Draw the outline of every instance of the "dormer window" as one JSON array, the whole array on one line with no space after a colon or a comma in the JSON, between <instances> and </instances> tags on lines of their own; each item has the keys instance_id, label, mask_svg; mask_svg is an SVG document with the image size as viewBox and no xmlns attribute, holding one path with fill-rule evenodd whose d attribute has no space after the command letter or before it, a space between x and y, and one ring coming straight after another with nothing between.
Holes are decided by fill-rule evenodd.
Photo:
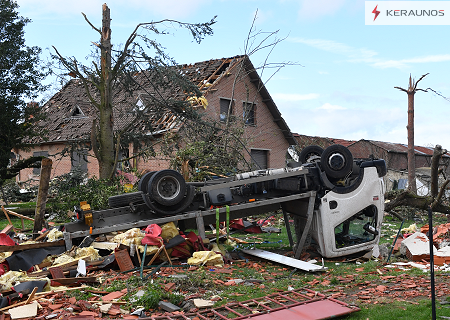
<instances>
[{"instance_id":1,"label":"dormer window","mask_svg":"<svg viewBox=\"0 0 450 320\"><path fill-rule=\"evenodd\" d=\"M75 106L73 110L71 112L71 118L76 118L85 117L84 113L83 112L79 106Z\"/></svg>"},{"instance_id":2,"label":"dormer window","mask_svg":"<svg viewBox=\"0 0 450 320\"><path fill-rule=\"evenodd\" d=\"M145 109L145 105L141 99L142 98L138 98L137 103L136 101L136 106L139 111L143 111Z\"/></svg>"}]
</instances>

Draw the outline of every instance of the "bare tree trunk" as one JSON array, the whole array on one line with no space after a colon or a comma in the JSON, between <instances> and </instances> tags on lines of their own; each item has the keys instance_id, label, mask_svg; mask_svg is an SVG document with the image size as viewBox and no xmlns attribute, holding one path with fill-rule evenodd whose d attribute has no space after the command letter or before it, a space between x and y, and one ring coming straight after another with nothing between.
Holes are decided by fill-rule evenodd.
<instances>
[{"instance_id":1,"label":"bare tree trunk","mask_svg":"<svg viewBox=\"0 0 450 320\"><path fill-rule=\"evenodd\" d=\"M439 167L439 163L442 156L444 154L448 151L444 149L439 145L436 145L433 153L431 167L431 195L434 199L438 195L439 187L438 183Z\"/></svg>"},{"instance_id":2,"label":"bare tree trunk","mask_svg":"<svg viewBox=\"0 0 450 320\"><path fill-rule=\"evenodd\" d=\"M113 120L111 72L111 47L110 11L107 5L103 4L103 14L101 40L101 71L102 75L101 94L101 102L99 110L99 129L98 133L99 153L99 175L101 179L110 179L114 174L115 169L114 166L114 143Z\"/></svg>"},{"instance_id":3,"label":"bare tree trunk","mask_svg":"<svg viewBox=\"0 0 450 320\"><path fill-rule=\"evenodd\" d=\"M417 193L416 183L415 168L415 160L414 137L414 96L417 91L422 91L427 92L428 89L418 89L417 85L427 74L421 76L418 81L413 81L411 75L409 79L409 85L407 90L400 87L393 87L405 92L408 94L408 122L407 126L408 140L408 190L415 194Z\"/></svg>"},{"instance_id":4,"label":"bare tree trunk","mask_svg":"<svg viewBox=\"0 0 450 320\"><path fill-rule=\"evenodd\" d=\"M37 200L36 206L35 217L33 232L33 237L37 236L39 231L43 228L44 224L44 216L47 199L50 179L52 167L52 160L45 157L42 161L41 166L40 181Z\"/></svg>"},{"instance_id":5,"label":"bare tree trunk","mask_svg":"<svg viewBox=\"0 0 450 320\"><path fill-rule=\"evenodd\" d=\"M7 197L6 196L4 192L3 185L1 185L0 188L2 193L2 197L6 205L8 205Z\"/></svg>"},{"instance_id":6,"label":"bare tree trunk","mask_svg":"<svg viewBox=\"0 0 450 320\"><path fill-rule=\"evenodd\" d=\"M415 159L414 136L414 96L415 92L412 87L411 76L410 78L408 93L408 123L407 127L408 139L408 190L415 194L417 193L416 181L415 168Z\"/></svg>"}]
</instances>

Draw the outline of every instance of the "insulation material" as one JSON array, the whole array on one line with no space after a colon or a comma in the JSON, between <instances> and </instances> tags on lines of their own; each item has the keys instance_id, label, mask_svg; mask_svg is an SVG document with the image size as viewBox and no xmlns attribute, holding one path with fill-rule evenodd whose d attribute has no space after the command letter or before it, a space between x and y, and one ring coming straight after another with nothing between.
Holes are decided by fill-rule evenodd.
<instances>
[{"instance_id":1,"label":"insulation material","mask_svg":"<svg viewBox=\"0 0 450 320\"><path fill-rule=\"evenodd\" d=\"M177 228L174 223L175 222L170 222L168 223L167 223L162 226L161 237L165 240L167 241L179 235L179 232Z\"/></svg>"},{"instance_id":2,"label":"insulation material","mask_svg":"<svg viewBox=\"0 0 450 320\"><path fill-rule=\"evenodd\" d=\"M224 263L222 255L216 253L212 251L196 251L198 252L194 252L192 257L188 259L187 263L190 265L203 265L210 266L223 267Z\"/></svg>"},{"instance_id":3,"label":"insulation material","mask_svg":"<svg viewBox=\"0 0 450 320\"><path fill-rule=\"evenodd\" d=\"M116 243L123 244L129 246L132 244L139 245L141 245L141 242L145 235L144 231L143 233L139 228L133 228L123 233L116 235L111 241Z\"/></svg>"},{"instance_id":4,"label":"insulation material","mask_svg":"<svg viewBox=\"0 0 450 320\"><path fill-rule=\"evenodd\" d=\"M61 254L65 252L65 246L54 246L56 247L51 247L35 249L30 249L20 252L14 252L10 257L6 258L6 262L7 261L11 270L18 271L26 271L35 265L41 263L47 256L52 255L57 255Z\"/></svg>"},{"instance_id":5,"label":"insulation material","mask_svg":"<svg viewBox=\"0 0 450 320\"><path fill-rule=\"evenodd\" d=\"M48 241L53 242L63 238L63 233L55 228L49 232L47 236L48 240Z\"/></svg>"},{"instance_id":6,"label":"insulation material","mask_svg":"<svg viewBox=\"0 0 450 320\"><path fill-rule=\"evenodd\" d=\"M1 253L0 254L0 262L4 260L8 257L12 255L12 252L3 252Z\"/></svg>"},{"instance_id":7,"label":"insulation material","mask_svg":"<svg viewBox=\"0 0 450 320\"><path fill-rule=\"evenodd\" d=\"M100 259L101 258L98 252L99 251L91 246L89 247L79 248L77 249L75 259L78 258L84 257L84 260L89 261L95 261Z\"/></svg>"},{"instance_id":8,"label":"insulation material","mask_svg":"<svg viewBox=\"0 0 450 320\"><path fill-rule=\"evenodd\" d=\"M414 233L418 231L416 223L414 223L407 227L402 229L401 230L402 233Z\"/></svg>"},{"instance_id":9,"label":"insulation material","mask_svg":"<svg viewBox=\"0 0 450 320\"><path fill-rule=\"evenodd\" d=\"M18 245L22 245L35 244L39 242L33 240L30 240L23 242Z\"/></svg>"},{"instance_id":10,"label":"insulation material","mask_svg":"<svg viewBox=\"0 0 450 320\"><path fill-rule=\"evenodd\" d=\"M13 287L23 282L36 281L36 277L28 277L26 272L12 271L8 271L8 272L1 276L0 279L0 290L3 291L7 291L11 289L11 287ZM38 280L42 281L46 281L49 285L50 281L48 278L47 278L41 278Z\"/></svg>"},{"instance_id":11,"label":"insulation material","mask_svg":"<svg viewBox=\"0 0 450 320\"><path fill-rule=\"evenodd\" d=\"M72 257L66 254L63 254L55 259L52 265L54 266L57 265L68 263L76 260Z\"/></svg>"}]
</instances>

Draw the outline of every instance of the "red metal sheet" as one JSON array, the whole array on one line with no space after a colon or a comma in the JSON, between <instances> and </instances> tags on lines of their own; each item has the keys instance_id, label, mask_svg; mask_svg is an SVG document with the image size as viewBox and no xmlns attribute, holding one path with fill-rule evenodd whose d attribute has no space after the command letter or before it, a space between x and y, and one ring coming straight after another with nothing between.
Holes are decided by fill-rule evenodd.
<instances>
[{"instance_id":1,"label":"red metal sheet","mask_svg":"<svg viewBox=\"0 0 450 320\"><path fill-rule=\"evenodd\" d=\"M352 313L361 309L348 306L327 299L327 300L316 301L307 303L293 307L255 316L252 319L259 320L313 320L328 319Z\"/></svg>"},{"instance_id":2,"label":"red metal sheet","mask_svg":"<svg viewBox=\"0 0 450 320\"><path fill-rule=\"evenodd\" d=\"M251 319L262 320L316 320L333 318L352 313L360 310L358 307L352 306L335 299L329 298L315 291L304 288L294 290L276 293L263 297L240 302L232 302L221 307L209 309L204 309L194 313L178 314L174 314L142 319L163 320L182 320L191 319L195 317L204 320L214 319L231 320Z\"/></svg>"}]
</instances>

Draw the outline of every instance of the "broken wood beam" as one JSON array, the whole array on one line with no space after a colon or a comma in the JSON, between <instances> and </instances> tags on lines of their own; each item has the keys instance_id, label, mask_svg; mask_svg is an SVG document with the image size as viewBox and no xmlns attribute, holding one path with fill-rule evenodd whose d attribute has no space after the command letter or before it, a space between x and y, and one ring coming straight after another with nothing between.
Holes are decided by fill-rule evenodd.
<instances>
[{"instance_id":1,"label":"broken wood beam","mask_svg":"<svg viewBox=\"0 0 450 320\"><path fill-rule=\"evenodd\" d=\"M14 226L10 224L6 226L0 233L3 233L8 234L12 231L14 231Z\"/></svg>"},{"instance_id":2,"label":"broken wood beam","mask_svg":"<svg viewBox=\"0 0 450 320\"><path fill-rule=\"evenodd\" d=\"M3 207L2 205L2 209L7 211L8 214L13 215L22 219L26 219L32 221L34 221L34 219L23 215L15 212L8 209L3 208Z\"/></svg>"},{"instance_id":3,"label":"broken wood beam","mask_svg":"<svg viewBox=\"0 0 450 320\"><path fill-rule=\"evenodd\" d=\"M2 204L2 210L4 213L10 225L13 225L11 221L7 211ZM13 228L14 230L14 227Z\"/></svg>"},{"instance_id":4,"label":"broken wood beam","mask_svg":"<svg viewBox=\"0 0 450 320\"><path fill-rule=\"evenodd\" d=\"M45 232L36 238L35 241L39 241L43 239L48 235L51 230L49 230Z\"/></svg>"},{"instance_id":5,"label":"broken wood beam","mask_svg":"<svg viewBox=\"0 0 450 320\"><path fill-rule=\"evenodd\" d=\"M0 253L3 252L7 252L22 251L30 249L34 249L48 247L58 246L62 246L65 244L64 240L58 240L60 241L52 242L47 242L31 244L22 245L10 246L0 246Z\"/></svg>"},{"instance_id":6,"label":"broken wood beam","mask_svg":"<svg viewBox=\"0 0 450 320\"><path fill-rule=\"evenodd\" d=\"M33 291L31 293L27 299L25 304L26 304L30 303L33 299L38 289L38 287L34 287Z\"/></svg>"}]
</instances>

